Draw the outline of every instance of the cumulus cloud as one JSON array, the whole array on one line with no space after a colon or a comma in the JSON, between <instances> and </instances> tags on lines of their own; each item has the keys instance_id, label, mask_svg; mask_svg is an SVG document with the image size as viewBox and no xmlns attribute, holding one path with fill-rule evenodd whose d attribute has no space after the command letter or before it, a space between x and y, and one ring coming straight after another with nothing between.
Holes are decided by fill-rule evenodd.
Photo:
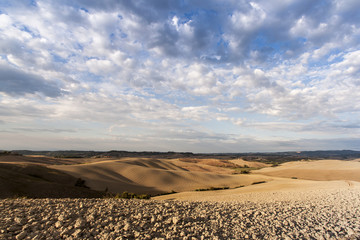
<instances>
[{"instance_id":1,"label":"cumulus cloud","mask_svg":"<svg viewBox=\"0 0 360 240\"><path fill-rule=\"evenodd\" d=\"M190 135L199 140L199 148L204 149L205 144L226 143L233 148L237 148L237 143L245 144L249 138L258 143L269 136L284 137L292 134L301 139L313 134L322 134L330 138L337 134L345 138L351 135L351 128L356 133L360 107L360 94L354 91L360 84L359 51L360 47L359 5L358 1L263 1L173 1L153 0L149 1L81 0L60 2L38 0L34 1L9 1L0 4L0 93L0 115L5 118L2 126L10 128L8 121L21 125L22 119L15 116L23 116L23 121L31 121L35 126L17 127L28 134L36 133L25 129L48 129L37 126L40 118L49 121L60 119L71 123L94 124L93 134L97 135L105 129L113 129L114 134L124 130L121 136L140 140L123 127L110 126L130 126L133 132L144 131L143 138L150 140L159 135L168 140L172 137L184 142L190 141ZM242 135L242 139L229 135L229 131ZM79 130L79 139L88 134ZM160 124L165 127L161 132L155 127ZM185 128L184 132L178 131L176 127ZM56 129L69 129L65 126Z\"/></svg>"}]
</instances>

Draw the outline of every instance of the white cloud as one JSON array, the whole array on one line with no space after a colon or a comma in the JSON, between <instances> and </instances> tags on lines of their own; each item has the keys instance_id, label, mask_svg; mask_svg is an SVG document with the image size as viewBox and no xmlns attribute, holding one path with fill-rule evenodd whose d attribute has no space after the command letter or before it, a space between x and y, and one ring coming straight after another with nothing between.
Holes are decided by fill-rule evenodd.
<instances>
[{"instance_id":1,"label":"white cloud","mask_svg":"<svg viewBox=\"0 0 360 240\"><path fill-rule=\"evenodd\" d=\"M116 70L116 67L111 61L107 60L89 59L91 60L86 61L86 64L89 72L96 74L108 75L112 73Z\"/></svg>"},{"instance_id":2,"label":"white cloud","mask_svg":"<svg viewBox=\"0 0 360 240\"><path fill-rule=\"evenodd\" d=\"M42 118L50 122L60 118L70 123L95 124L93 134L97 135L104 129L113 129L114 135L129 125L134 131L138 127L148 139L156 139L157 133L162 136L160 140L174 138L178 141L190 142L192 135L197 140L199 149L215 142L228 143L232 148L244 140L228 135L228 131L234 131L247 139L256 138L259 143L272 132L275 137L279 131L284 136L293 133L299 138L301 131L316 135L322 132L330 138L335 132L345 138L351 134L344 125L354 126L360 110L360 94L355 91L359 85L360 62L359 17L357 13L358 1L343 2L281 1L270 3L266 1L230 1L219 5L218 1L195 2L117 1L98 2L94 1L56 2L39 0L32 3L9 1L0 13L0 53L1 59L0 112L5 129L8 121L17 123L34 122L34 127L27 126L22 129L43 129L35 124ZM317 131L309 131L303 121L308 121L319 127ZM136 143L140 138L127 132L118 136L133 138ZM82 139L86 133L79 131L73 139ZM164 125L162 133L155 125ZM175 129L180 126L184 129L184 133ZM338 119L342 119L346 122L338 125ZM265 123L256 124L262 117ZM250 134L248 128L257 130Z\"/></svg>"},{"instance_id":3,"label":"white cloud","mask_svg":"<svg viewBox=\"0 0 360 240\"><path fill-rule=\"evenodd\" d=\"M230 18L232 24L234 29L241 31L252 31L257 28L261 26L266 18L266 14L264 10L262 9L260 5L254 2L250 2L249 5L251 6L249 11L244 12L238 11L234 11Z\"/></svg>"}]
</instances>

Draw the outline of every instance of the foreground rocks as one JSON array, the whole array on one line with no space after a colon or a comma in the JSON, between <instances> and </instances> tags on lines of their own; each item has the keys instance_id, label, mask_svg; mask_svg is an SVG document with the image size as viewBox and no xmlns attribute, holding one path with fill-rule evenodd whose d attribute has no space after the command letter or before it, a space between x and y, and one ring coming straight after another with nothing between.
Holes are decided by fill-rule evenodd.
<instances>
[{"instance_id":1,"label":"foreground rocks","mask_svg":"<svg viewBox=\"0 0 360 240\"><path fill-rule=\"evenodd\" d=\"M241 202L226 203L212 202L188 202L166 201L110 199L6 199L0 200L0 239L164 239L360 239L360 190L344 189L331 192L319 191L308 192L305 199L283 201Z\"/></svg>"}]
</instances>

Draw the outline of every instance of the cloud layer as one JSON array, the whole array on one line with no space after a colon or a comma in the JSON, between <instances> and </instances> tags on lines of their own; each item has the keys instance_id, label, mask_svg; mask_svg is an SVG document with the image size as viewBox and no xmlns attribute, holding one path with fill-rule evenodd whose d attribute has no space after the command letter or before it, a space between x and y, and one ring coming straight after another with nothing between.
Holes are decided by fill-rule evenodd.
<instances>
[{"instance_id":1,"label":"cloud layer","mask_svg":"<svg viewBox=\"0 0 360 240\"><path fill-rule=\"evenodd\" d=\"M359 137L360 85L360 34L359 1L270 1L164 1L160 0L142 1L54 1L39 0L35 1L6 1L0 4L0 131L10 135L16 145L0 141L2 148L30 148L23 139L42 139L34 148L68 149L71 144L83 149L88 149L171 150L210 152L223 151L228 152L334 148L334 141L346 142L353 150ZM47 138L52 144L45 144Z\"/></svg>"}]
</instances>

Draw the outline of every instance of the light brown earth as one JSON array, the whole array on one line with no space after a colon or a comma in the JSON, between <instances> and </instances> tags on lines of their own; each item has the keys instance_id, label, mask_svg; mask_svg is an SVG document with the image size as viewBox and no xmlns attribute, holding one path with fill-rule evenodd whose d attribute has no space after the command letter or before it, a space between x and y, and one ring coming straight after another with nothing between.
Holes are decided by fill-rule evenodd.
<instances>
[{"instance_id":1,"label":"light brown earth","mask_svg":"<svg viewBox=\"0 0 360 240\"><path fill-rule=\"evenodd\" d=\"M171 162L176 165L184 169L191 171L210 172L224 174L232 174L237 171L233 169L247 166L251 168L261 168L271 166L265 163L257 162L246 161L240 158L236 159L229 160L213 159L183 158L181 159L172 159Z\"/></svg>"},{"instance_id":2,"label":"light brown earth","mask_svg":"<svg viewBox=\"0 0 360 240\"><path fill-rule=\"evenodd\" d=\"M31 197L55 197L66 197L79 196L90 191L84 188L74 188L77 179L81 178L90 189L102 192L121 193L125 191L137 193L154 195L163 193L189 191L202 188L221 187L228 187L233 188L242 185L248 185L258 181L268 181L272 177L233 174L233 167L237 167L236 163L215 159L167 159L145 158L123 158L119 159L107 158L83 158L67 159L39 156L0 155L0 197L26 196ZM99 194L86 194L83 196L99 196ZM246 162L249 167L258 163ZM74 194L76 190L80 191L78 195Z\"/></svg>"},{"instance_id":3,"label":"light brown earth","mask_svg":"<svg viewBox=\"0 0 360 240\"><path fill-rule=\"evenodd\" d=\"M267 198L260 198L258 193L262 193L261 196L265 195L270 196L268 200L274 201L278 198L291 200L302 198L309 192L317 190L322 190L333 191L341 189L356 189L360 190L360 162L355 160L353 161L327 160L319 160L317 161L309 161L291 162L285 163L277 167L269 167L258 170L254 170L252 176L269 176L268 182L235 189L216 191L196 192L192 191L175 194L156 197L155 199L162 200L170 199L175 200L185 200L194 201L198 200L205 201L259 201Z\"/></svg>"},{"instance_id":4,"label":"light brown earth","mask_svg":"<svg viewBox=\"0 0 360 240\"><path fill-rule=\"evenodd\" d=\"M85 180L87 185L93 189L102 191L107 188L111 192L119 192L128 191L138 193L151 193L149 194L164 193L174 191L178 192L194 190L199 188L222 187L236 187L240 185L249 185L254 182L268 180L272 177L257 175L233 175L231 169L216 166L216 160L212 160L213 165L202 164L189 166L189 162L181 161L177 159L172 160L166 159L132 158L123 158L84 164L70 165L53 165L50 167L59 170L74 176L78 176ZM186 163L183 166L182 162ZM204 161L209 162L209 160Z\"/></svg>"},{"instance_id":5,"label":"light brown earth","mask_svg":"<svg viewBox=\"0 0 360 240\"><path fill-rule=\"evenodd\" d=\"M193 159L183 161L175 159L134 158L112 159L56 159L52 158L12 156L8 158L0 156L0 193L17 190L39 193L52 197L51 199L25 199L21 198L0 200L0 239L116 239L179 239L198 239L360 239L360 211L358 207L360 203L360 162L329 160L302 162L290 162L277 167L267 167L249 174L233 174L229 166L220 166L229 162L211 159L200 161ZM74 195L65 195L71 191L94 197L89 189L72 186L74 180L80 178L85 179L87 185L93 189L103 190L107 186L109 191L124 191L157 193L171 190L182 191L179 193L159 196L147 201L108 198L76 199ZM234 187L241 185L245 186L226 190L195 192L193 189L225 186ZM63 199L54 199L55 193L60 194ZM233 162L229 164L243 165L241 161ZM261 181L265 183L252 184ZM245 163L250 167L252 163Z\"/></svg>"},{"instance_id":6,"label":"light brown earth","mask_svg":"<svg viewBox=\"0 0 360 240\"><path fill-rule=\"evenodd\" d=\"M343 180L360 181L360 162L352 161L328 160L320 160L316 161L309 161L291 162L285 163L275 168L265 168L252 172L259 174L270 176L282 177L287 178L295 177L303 179L323 181L339 180Z\"/></svg>"},{"instance_id":7,"label":"light brown earth","mask_svg":"<svg viewBox=\"0 0 360 240\"><path fill-rule=\"evenodd\" d=\"M347 190L345 189L360 191L360 183L353 181L322 181L300 180L277 178L273 178L271 181L264 183L234 189L213 191L206 191L202 192L192 191L184 192L168 195L158 196L152 199L159 200L177 200L188 201L233 202L271 202L284 201L305 200L308 194L311 195L317 191L334 192L340 190Z\"/></svg>"},{"instance_id":8,"label":"light brown earth","mask_svg":"<svg viewBox=\"0 0 360 240\"><path fill-rule=\"evenodd\" d=\"M38 156L11 156L0 156L0 179L2 196L29 194L33 197L40 188L46 189L40 195L44 197L48 192L66 195L67 189L71 192L75 192L78 188L74 188L75 181L79 178L85 180L85 184L93 190L104 192L106 190L113 193L120 193L125 191L137 193L145 193L154 195L162 193L168 193L174 191L180 193L161 196L154 198L161 200L170 199L189 200L224 201L243 201L257 198L252 193L264 192L268 194L277 195L274 193L290 193L289 196L297 196L297 194L319 189L334 190L348 188L358 188L360 180L360 164L359 159L351 161L328 160L289 162L276 167L270 167L263 163L245 161L241 159L228 160L187 158L183 159L129 158L114 159L108 158L97 158L63 159ZM234 174L234 168L245 165L254 168L263 168L259 170L253 170L251 174ZM229 187L229 190L207 191L194 191L198 189L208 189L214 187ZM88 192L88 189L81 188L81 193ZM255 182L266 181L260 184L251 185Z\"/></svg>"}]
</instances>

